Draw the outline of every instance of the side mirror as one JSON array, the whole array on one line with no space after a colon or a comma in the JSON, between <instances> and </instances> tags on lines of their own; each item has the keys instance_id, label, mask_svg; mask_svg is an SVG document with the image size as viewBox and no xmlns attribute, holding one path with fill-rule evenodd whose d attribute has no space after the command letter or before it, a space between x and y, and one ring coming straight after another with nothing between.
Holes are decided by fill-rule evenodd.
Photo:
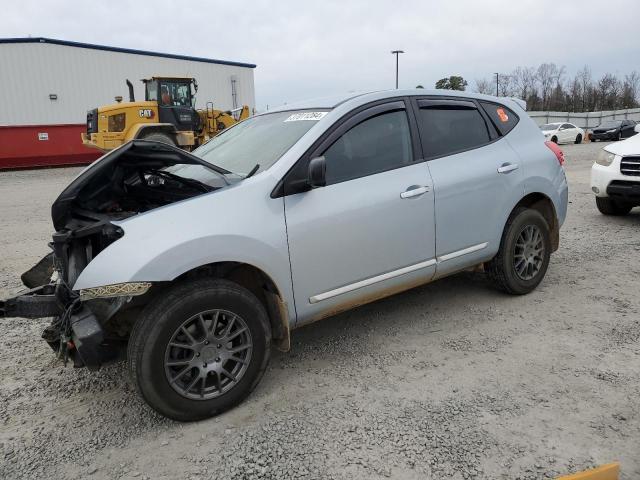
<instances>
[{"instance_id":1,"label":"side mirror","mask_svg":"<svg viewBox=\"0 0 640 480\"><path fill-rule=\"evenodd\" d=\"M308 166L307 184L312 188L323 187L326 185L326 161L324 156L320 156L311 159Z\"/></svg>"}]
</instances>

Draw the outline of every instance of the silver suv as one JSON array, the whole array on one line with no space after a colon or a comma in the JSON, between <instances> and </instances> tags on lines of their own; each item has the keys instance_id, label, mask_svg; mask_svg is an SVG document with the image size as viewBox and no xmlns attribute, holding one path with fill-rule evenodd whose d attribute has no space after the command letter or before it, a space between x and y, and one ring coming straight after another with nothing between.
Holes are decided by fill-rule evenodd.
<instances>
[{"instance_id":1,"label":"silver suv","mask_svg":"<svg viewBox=\"0 0 640 480\"><path fill-rule=\"evenodd\" d=\"M55 317L42 335L60 357L91 369L124 358L141 395L156 411L177 420L193 420L212 416L241 402L256 387L268 364L271 346L288 351L290 330L320 319L466 269L483 269L499 288L511 294L527 294L543 280L551 255L559 246L559 230L567 210L567 185L558 146L545 144L536 125L516 101L461 92L393 91L313 101L252 117L227 130L190 154L157 142L135 141L109 153L82 172L53 203L53 252L22 276L29 291L0 303L0 316Z\"/></svg>"}]
</instances>

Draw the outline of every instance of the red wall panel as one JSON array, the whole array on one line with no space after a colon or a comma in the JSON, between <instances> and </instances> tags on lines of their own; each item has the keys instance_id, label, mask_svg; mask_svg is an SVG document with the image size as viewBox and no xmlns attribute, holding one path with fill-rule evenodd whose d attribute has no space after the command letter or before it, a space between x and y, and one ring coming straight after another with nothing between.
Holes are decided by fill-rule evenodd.
<instances>
[{"instance_id":1,"label":"red wall panel","mask_svg":"<svg viewBox=\"0 0 640 480\"><path fill-rule=\"evenodd\" d=\"M63 125L0 126L0 169L5 169L84 164L90 163L102 155L100 151L86 147L81 143L81 134L86 128L86 124L67 124ZM39 134L46 134L47 140L39 140Z\"/></svg>"}]
</instances>

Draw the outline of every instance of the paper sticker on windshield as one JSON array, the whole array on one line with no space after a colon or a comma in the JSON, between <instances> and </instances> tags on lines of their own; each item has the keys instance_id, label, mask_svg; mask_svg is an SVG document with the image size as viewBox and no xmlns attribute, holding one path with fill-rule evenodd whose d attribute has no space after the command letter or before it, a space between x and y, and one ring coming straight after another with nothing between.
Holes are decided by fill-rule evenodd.
<instances>
[{"instance_id":1,"label":"paper sticker on windshield","mask_svg":"<svg viewBox=\"0 0 640 480\"><path fill-rule=\"evenodd\" d=\"M292 114L284 120L285 122L298 121L318 121L323 117L329 112L301 112Z\"/></svg>"}]
</instances>

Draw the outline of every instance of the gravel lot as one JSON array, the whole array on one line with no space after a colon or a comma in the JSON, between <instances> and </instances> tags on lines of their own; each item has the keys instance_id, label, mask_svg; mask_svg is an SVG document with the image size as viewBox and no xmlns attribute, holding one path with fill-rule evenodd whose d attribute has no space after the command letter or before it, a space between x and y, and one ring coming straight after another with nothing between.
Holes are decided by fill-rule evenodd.
<instances>
[{"instance_id":1,"label":"gravel lot","mask_svg":"<svg viewBox=\"0 0 640 480\"><path fill-rule=\"evenodd\" d=\"M606 218L597 212L589 187L589 169L600 144L564 145L570 189L569 215L561 233L561 249L553 256L545 282L532 294L514 298L494 291L482 274L461 274L308 326L293 333L291 353L274 352L270 368L258 388L243 405L213 420L183 425L160 418L137 398L121 364L94 373L61 366L39 336L46 320L0 319L0 478L254 478L365 479L385 477L415 479L535 479L552 477L616 460L621 460L624 480L640 476L640 208L623 218ZM0 298L19 291L19 275L47 253L51 230L49 206L79 168L0 173Z\"/></svg>"}]
</instances>

